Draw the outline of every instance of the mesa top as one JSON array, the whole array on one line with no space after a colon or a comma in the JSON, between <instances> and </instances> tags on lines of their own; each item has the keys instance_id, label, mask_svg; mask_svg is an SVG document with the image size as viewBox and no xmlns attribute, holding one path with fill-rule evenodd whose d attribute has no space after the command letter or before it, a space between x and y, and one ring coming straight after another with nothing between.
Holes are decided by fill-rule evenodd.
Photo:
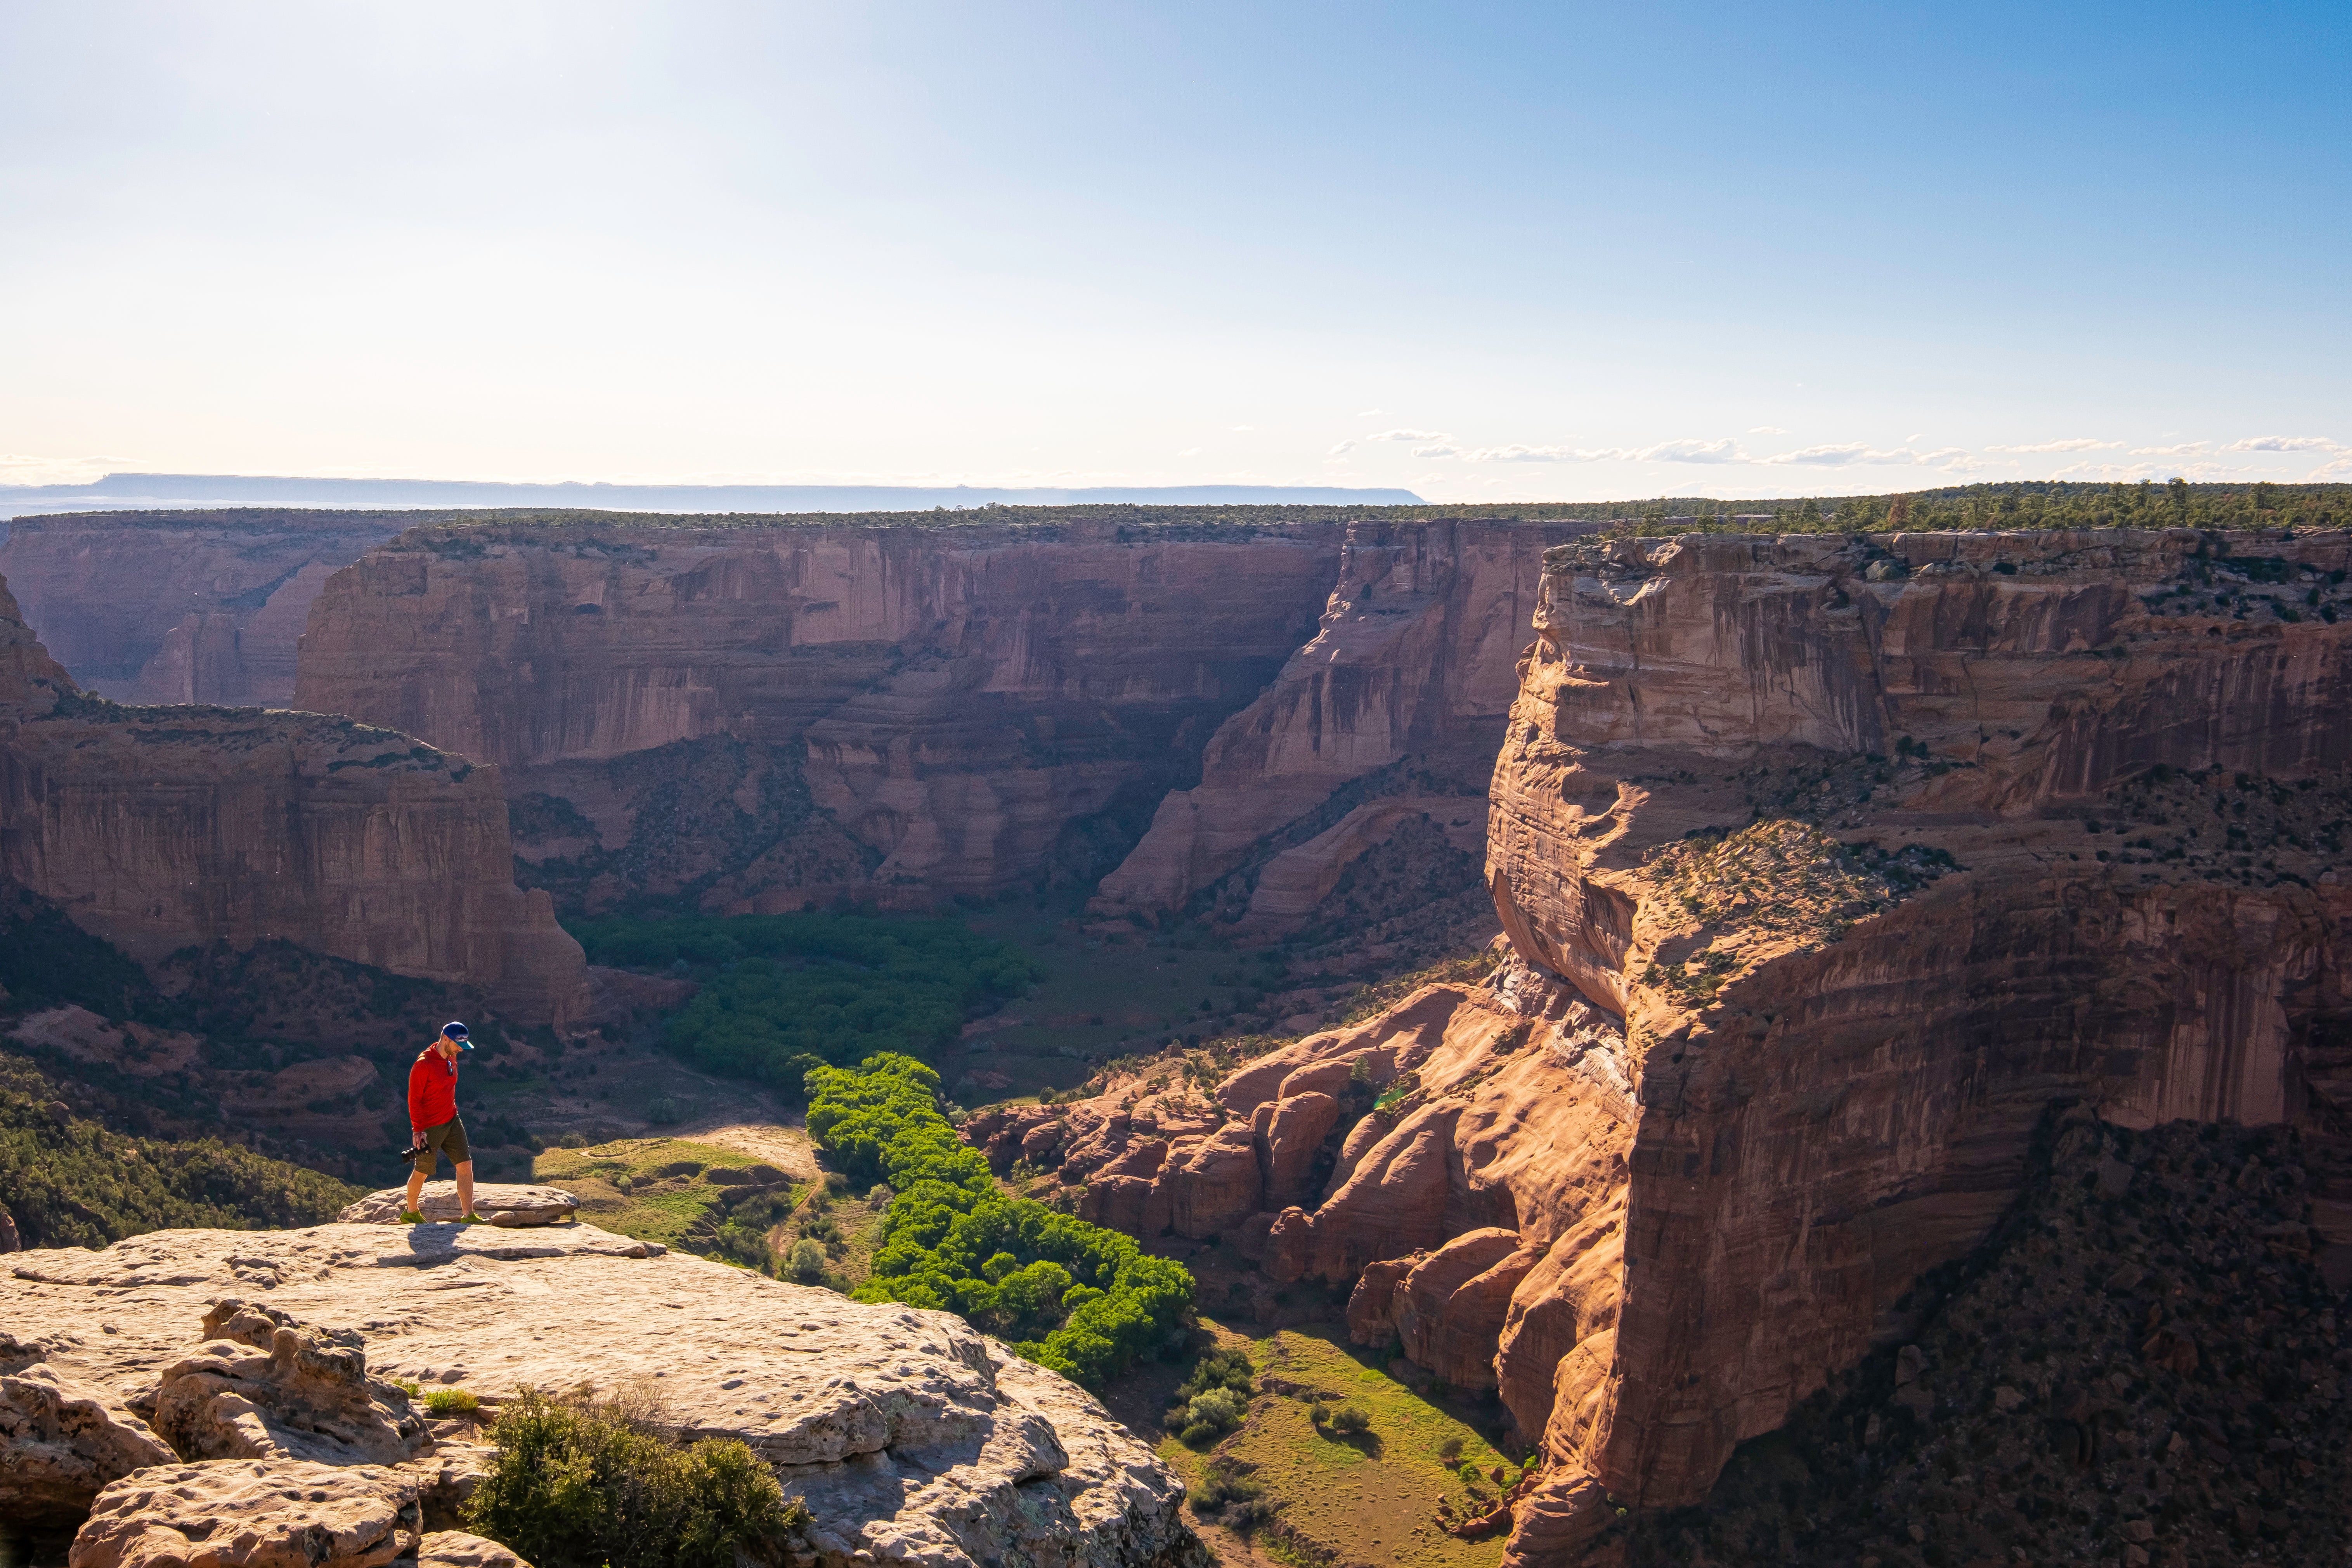
<instances>
[{"instance_id":1,"label":"mesa top","mask_svg":"<svg viewBox=\"0 0 2352 1568\"><path fill-rule=\"evenodd\" d=\"M455 1100L457 1069L456 1060L446 1060L436 1051L429 1047L418 1056L409 1074L408 1101L412 1129L422 1130L438 1126L452 1120L457 1114Z\"/></svg>"}]
</instances>

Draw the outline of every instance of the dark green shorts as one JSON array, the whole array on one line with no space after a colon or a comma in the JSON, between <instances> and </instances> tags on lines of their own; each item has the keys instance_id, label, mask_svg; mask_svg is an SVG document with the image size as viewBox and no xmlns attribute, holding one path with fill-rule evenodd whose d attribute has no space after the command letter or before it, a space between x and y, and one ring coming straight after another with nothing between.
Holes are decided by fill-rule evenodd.
<instances>
[{"instance_id":1,"label":"dark green shorts","mask_svg":"<svg viewBox=\"0 0 2352 1568\"><path fill-rule=\"evenodd\" d=\"M467 1163L471 1159L462 1118L454 1117L449 1121L436 1127L424 1130L419 1138L421 1146L413 1158L414 1167L429 1178L436 1173L438 1155L446 1153L454 1166Z\"/></svg>"}]
</instances>

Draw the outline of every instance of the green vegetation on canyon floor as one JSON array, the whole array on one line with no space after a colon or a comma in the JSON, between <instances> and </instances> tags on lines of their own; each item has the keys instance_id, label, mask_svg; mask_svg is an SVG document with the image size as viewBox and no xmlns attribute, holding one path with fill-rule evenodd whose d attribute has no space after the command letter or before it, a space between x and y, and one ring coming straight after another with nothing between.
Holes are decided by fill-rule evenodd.
<instances>
[{"instance_id":1,"label":"green vegetation on canyon floor","mask_svg":"<svg viewBox=\"0 0 2352 1568\"><path fill-rule=\"evenodd\" d=\"M854 1178L887 1180L894 1192L871 1277L853 1292L856 1299L950 1310L1013 1342L1015 1352L1094 1389L1180 1331L1192 1308L1193 1279L1181 1265L1146 1254L1135 1239L999 1190L983 1156L962 1142L940 1110L938 1074L914 1058L885 1053L852 1069L820 1068L810 1071L809 1132L832 1161Z\"/></svg>"},{"instance_id":2,"label":"green vegetation on canyon floor","mask_svg":"<svg viewBox=\"0 0 2352 1568\"><path fill-rule=\"evenodd\" d=\"M807 912L796 915L583 920L572 925L594 963L669 972L699 981L700 991L664 1026L665 1043L702 1068L766 1080L795 1099L811 1067L845 1064L879 1051L931 1053L953 1039L974 1007L1021 995L1038 977L1037 968L1017 949L982 938L961 921Z\"/></svg>"}]
</instances>

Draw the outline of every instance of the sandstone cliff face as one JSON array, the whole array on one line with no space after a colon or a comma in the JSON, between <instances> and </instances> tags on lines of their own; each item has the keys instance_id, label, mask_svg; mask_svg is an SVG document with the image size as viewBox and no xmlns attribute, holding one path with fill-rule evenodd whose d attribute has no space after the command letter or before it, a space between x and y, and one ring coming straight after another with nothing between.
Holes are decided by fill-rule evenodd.
<instances>
[{"instance_id":1,"label":"sandstone cliff face","mask_svg":"<svg viewBox=\"0 0 2352 1568\"><path fill-rule=\"evenodd\" d=\"M474 768L393 732L316 714L204 707L125 707L83 696L41 648L0 579L0 876L54 901L79 923L150 965L184 946L220 941L240 948L274 937L404 974L482 985L499 1008L522 1019L568 1021L587 1005L583 953L556 923L548 898L513 886L505 805L495 769Z\"/></svg>"},{"instance_id":2,"label":"sandstone cliff face","mask_svg":"<svg viewBox=\"0 0 2352 1568\"><path fill-rule=\"evenodd\" d=\"M407 1552L481 1473L481 1455L442 1422L428 1428L393 1380L467 1388L493 1408L523 1387L654 1393L684 1436L740 1439L814 1515L790 1548L800 1568L893 1561L965 1568L994 1563L1078 1568L1189 1568L1205 1558L1181 1519L1181 1481L1084 1393L945 1314L856 1303L574 1224L522 1230L340 1224L283 1233L165 1231L103 1249L18 1253L0 1290L0 1428L24 1440L35 1463L0 1468L0 1510L75 1517L100 1503L76 1546L76 1561L158 1561L213 1522L254 1522L291 1541L286 1562L383 1563ZM283 1509L290 1481L318 1512ZM340 1523L362 1539L324 1549Z\"/></svg>"},{"instance_id":3,"label":"sandstone cliff face","mask_svg":"<svg viewBox=\"0 0 2352 1568\"><path fill-rule=\"evenodd\" d=\"M1214 726L1255 696L1309 632L1336 566L1339 539L1329 526L1256 530L1060 529L655 525L615 523L418 529L336 576L315 604L302 646L297 704L394 726L507 773L521 796L552 798L560 855L624 854L639 888L706 895L717 909L790 908L843 887L989 892L1062 871L1090 875L1126 845L1160 793L1186 778ZM715 825L745 839L736 861L647 874L643 864L670 852L646 824L677 803L656 798L670 776L704 760L714 742L734 746L724 790L750 826ZM626 759L649 753L668 760L652 780L633 775Z\"/></svg>"},{"instance_id":4,"label":"sandstone cliff face","mask_svg":"<svg viewBox=\"0 0 2352 1568\"><path fill-rule=\"evenodd\" d=\"M1794 1404L1902 1322L1894 1305L1919 1273L1973 1247L2018 1189L2029 1131L2053 1100L2076 1100L2132 1127L2180 1118L2344 1127L2332 1025L2345 1015L2352 893L2336 874L2352 789L2345 730L2347 627L2337 627L2347 537L2098 533L1594 542L1555 552L1495 784L1488 864L1506 932L1530 973L1558 974L1622 1026L1631 1110L1609 1142L1625 1173L1602 1201L1622 1206L1622 1268L1536 1267L1515 1294L1499 1358L1515 1415L1545 1421L1549 1491L1522 1511L1518 1559L1543 1561L1589 1534L1601 1483L1621 1502L1655 1508L1697 1501L1737 1441L1776 1427ZM1507 1369L1538 1341L1556 1363L1547 1401L1515 1399ZM2352 1239L2334 1194L2319 1208L2334 1241Z\"/></svg>"},{"instance_id":5,"label":"sandstone cliff face","mask_svg":"<svg viewBox=\"0 0 2352 1568\"><path fill-rule=\"evenodd\" d=\"M1464 817L1467 847L1478 847L1476 795L1482 792L1517 684L1514 664L1539 585L1543 550L1590 530L1591 525L1445 521L1351 523L1317 634L1291 657L1273 683L1208 741L1198 784L1161 801L1148 834L1101 887L1097 905L1107 910L1181 909L1246 862L1275 849L1279 858L1217 897L1232 914L1265 930L1293 926L1325 896L1348 863L1384 839L1407 816L1433 807L1443 820ZM1395 775L1286 844L1265 842L1332 800L1335 790L1385 771Z\"/></svg>"},{"instance_id":6,"label":"sandstone cliff face","mask_svg":"<svg viewBox=\"0 0 2352 1568\"><path fill-rule=\"evenodd\" d=\"M22 519L7 523L0 542L0 570L52 651L85 689L124 702L285 706L294 691L296 646L311 602L330 575L415 520L397 513L230 510L190 513L107 513Z\"/></svg>"}]
</instances>

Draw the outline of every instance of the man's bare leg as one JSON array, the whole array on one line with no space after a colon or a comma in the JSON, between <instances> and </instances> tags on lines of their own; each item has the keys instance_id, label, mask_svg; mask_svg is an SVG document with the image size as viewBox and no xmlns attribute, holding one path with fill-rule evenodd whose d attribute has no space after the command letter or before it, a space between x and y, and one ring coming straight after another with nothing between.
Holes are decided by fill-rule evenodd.
<instances>
[{"instance_id":1,"label":"man's bare leg","mask_svg":"<svg viewBox=\"0 0 2352 1568\"><path fill-rule=\"evenodd\" d=\"M411 1173L406 1184L406 1198L403 1213L420 1213L421 1194L426 1179L424 1173L415 1168L412 1163Z\"/></svg>"},{"instance_id":2,"label":"man's bare leg","mask_svg":"<svg viewBox=\"0 0 2352 1568\"><path fill-rule=\"evenodd\" d=\"M475 1213L473 1193L473 1163L469 1160L455 1165L457 1190L461 1211L461 1218L478 1217Z\"/></svg>"}]
</instances>

